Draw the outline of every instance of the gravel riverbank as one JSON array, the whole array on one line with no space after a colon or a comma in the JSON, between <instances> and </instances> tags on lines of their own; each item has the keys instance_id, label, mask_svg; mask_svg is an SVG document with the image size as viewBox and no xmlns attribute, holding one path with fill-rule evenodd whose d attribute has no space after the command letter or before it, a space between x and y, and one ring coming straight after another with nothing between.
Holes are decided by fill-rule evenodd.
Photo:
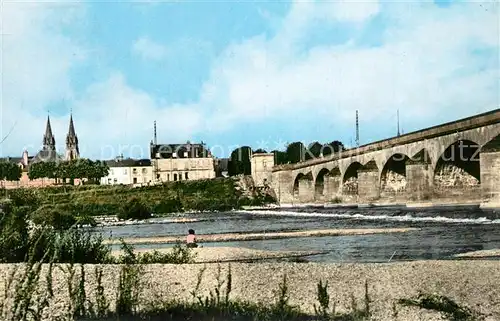
<instances>
[{"instance_id":1,"label":"gravel riverbank","mask_svg":"<svg viewBox=\"0 0 500 321\"><path fill-rule=\"evenodd\" d=\"M332 303L335 302L339 311L350 310L352 294L362 304L365 281L368 282L370 305L375 320L391 320L395 321L412 320L441 320L437 314L414 308L404 308L395 304L398 299L415 297L419 292L444 295L485 315L487 321L500 320L500 261L465 261L425 261L383 264L326 264L304 263L232 263L232 298L258 302L270 303L274 301L274 293L286 273L291 304L301 307L305 311L312 312L316 299L316 287L319 280L328 281ZM166 265L155 264L143 266L144 270L141 274L142 290L140 297L142 305L157 299L172 300L192 300L190 293L195 288L198 276L203 266L199 264L179 265ZM53 279L55 297L46 312L45 320L53 320L65 311L68 301L66 278L62 269L54 268ZM103 282L105 292L113 307L120 270L118 265L101 266L104 271ZM205 295L216 286L217 264L207 264L198 294ZM94 295L96 285L94 273L94 266L88 264L85 268L86 274L86 290L89 296ZM13 265L2 264L0 268L1 272L5 277L0 281L0 296L4 293L5 281ZM229 264L220 264L223 278L226 274ZM77 276L80 269L76 269Z\"/></svg>"}]
</instances>

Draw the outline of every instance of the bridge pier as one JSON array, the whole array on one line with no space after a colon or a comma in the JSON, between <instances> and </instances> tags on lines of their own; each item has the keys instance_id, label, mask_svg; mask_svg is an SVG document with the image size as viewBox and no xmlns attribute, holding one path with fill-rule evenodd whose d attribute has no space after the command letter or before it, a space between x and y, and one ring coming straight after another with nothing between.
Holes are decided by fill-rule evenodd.
<instances>
[{"instance_id":1,"label":"bridge pier","mask_svg":"<svg viewBox=\"0 0 500 321\"><path fill-rule=\"evenodd\" d=\"M500 206L500 135L482 148L480 155L480 167L481 189L483 199L492 203L496 206Z\"/></svg>"},{"instance_id":2,"label":"bridge pier","mask_svg":"<svg viewBox=\"0 0 500 321\"><path fill-rule=\"evenodd\" d=\"M287 172L283 171L281 172L276 172L272 174L272 181L271 183L273 187L274 192L276 193L277 199L279 203L290 204L294 202L293 188L288 182L293 181L292 172Z\"/></svg>"},{"instance_id":3,"label":"bridge pier","mask_svg":"<svg viewBox=\"0 0 500 321\"><path fill-rule=\"evenodd\" d=\"M407 161L406 166L406 170L407 184L406 189L410 200L419 201L431 198L432 194L432 188L431 184L432 180L432 176L430 163L430 159L427 153L422 153Z\"/></svg>"},{"instance_id":4,"label":"bridge pier","mask_svg":"<svg viewBox=\"0 0 500 321\"><path fill-rule=\"evenodd\" d=\"M358 170L358 196L360 201L372 201L378 199L380 196L380 191L379 174L377 168L363 168Z\"/></svg>"},{"instance_id":5,"label":"bridge pier","mask_svg":"<svg viewBox=\"0 0 500 321\"><path fill-rule=\"evenodd\" d=\"M299 196L299 201L302 203L306 203L313 202L314 200L315 193L315 189L313 185L313 181L310 179L305 178L299 180L299 188L298 192Z\"/></svg>"},{"instance_id":6,"label":"bridge pier","mask_svg":"<svg viewBox=\"0 0 500 321\"><path fill-rule=\"evenodd\" d=\"M337 175L333 176L329 176L325 178L324 201L330 201L334 199L339 196L339 192L341 184L341 177Z\"/></svg>"}]
</instances>

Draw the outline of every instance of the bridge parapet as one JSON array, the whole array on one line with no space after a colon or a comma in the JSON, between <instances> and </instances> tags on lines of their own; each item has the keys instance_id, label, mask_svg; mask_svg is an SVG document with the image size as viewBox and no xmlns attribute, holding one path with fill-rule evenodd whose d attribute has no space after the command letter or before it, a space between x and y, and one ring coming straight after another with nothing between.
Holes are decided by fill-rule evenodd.
<instances>
[{"instance_id":1,"label":"bridge parapet","mask_svg":"<svg viewBox=\"0 0 500 321\"><path fill-rule=\"evenodd\" d=\"M340 159L358 156L362 154L379 150L388 149L397 146L416 142L434 138L445 135L451 134L489 125L500 123L500 108L489 112L436 126L409 133L399 136L371 143L355 148L348 149L340 153L333 154L327 157L318 158L294 164L286 164L274 166L272 172L279 171L294 170L316 165Z\"/></svg>"}]
</instances>

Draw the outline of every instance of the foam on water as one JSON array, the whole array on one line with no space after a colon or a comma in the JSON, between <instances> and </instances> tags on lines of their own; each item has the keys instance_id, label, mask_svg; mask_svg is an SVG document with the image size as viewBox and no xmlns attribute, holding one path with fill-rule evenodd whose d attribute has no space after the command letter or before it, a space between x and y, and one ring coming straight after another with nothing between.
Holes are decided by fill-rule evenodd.
<instances>
[{"instance_id":1,"label":"foam on water","mask_svg":"<svg viewBox=\"0 0 500 321\"><path fill-rule=\"evenodd\" d=\"M285 211L263 210L237 211L241 213L260 215L284 216L307 217L329 217L346 219L371 220L393 221L406 222L428 222L451 223L480 224L500 224L500 219L491 220L485 217L473 218L453 218L438 216L430 216L418 217L410 215L403 215L399 216L395 215L367 215L356 213L351 214L333 213L301 212L295 211Z\"/></svg>"}]
</instances>

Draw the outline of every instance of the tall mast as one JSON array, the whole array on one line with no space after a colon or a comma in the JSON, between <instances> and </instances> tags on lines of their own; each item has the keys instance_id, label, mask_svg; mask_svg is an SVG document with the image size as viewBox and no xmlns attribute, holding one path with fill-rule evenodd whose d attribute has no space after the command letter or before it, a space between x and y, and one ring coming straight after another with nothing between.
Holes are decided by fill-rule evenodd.
<instances>
[{"instance_id":1,"label":"tall mast","mask_svg":"<svg viewBox=\"0 0 500 321\"><path fill-rule=\"evenodd\" d=\"M358 110L356 110L356 146L359 147L359 125Z\"/></svg>"},{"instance_id":2,"label":"tall mast","mask_svg":"<svg viewBox=\"0 0 500 321\"><path fill-rule=\"evenodd\" d=\"M400 129L399 114L399 108L397 111L397 136L400 136Z\"/></svg>"}]
</instances>

